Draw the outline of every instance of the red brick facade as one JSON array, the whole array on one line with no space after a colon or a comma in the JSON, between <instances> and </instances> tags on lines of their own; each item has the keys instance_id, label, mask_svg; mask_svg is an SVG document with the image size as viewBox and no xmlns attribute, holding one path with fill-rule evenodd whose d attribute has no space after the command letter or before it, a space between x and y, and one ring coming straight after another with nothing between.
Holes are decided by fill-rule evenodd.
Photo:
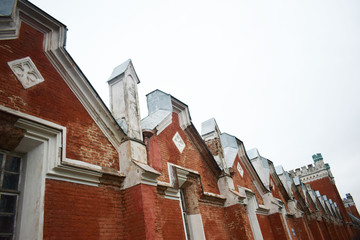
<instances>
[{"instance_id":1,"label":"red brick facade","mask_svg":"<svg viewBox=\"0 0 360 240\"><path fill-rule=\"evenodd\" d=\"M122 195L119 188L108 186L104 186L94 187L60 181L52 180L48 179L46 185L46 189L44 213L44 239L117 239L124 234L124 224L123 212Z\"/></svg>"},{"instance_id":2,"label":"red brick facade","mask_svg":"<svg viewBox=\"0 0 360 240\"><path fill-rule=\"evenodd\" d=\"M71 159L79 160L91 163L96 165L118 169L119 163L118 156L114 148L85 109L45 55L43 47L44 38L44 34L22 22L18 39L1 41L1 46L0 73L0 85L3 86L0 92L0 103L1 105L63 126L67 128L67 143L68 141L66 156ZM30 56L30 57L44 78L45 81L34 87L25 90L19 81L9 67L7 62Z\"/></svg>"},{"instance_id":3,"label":"red brick facade","mask_svg":"<svg viewBox=\"0 0 360 240\"><path fill-rule=\"evenodd\" d=\"M3 16L0 25L0 158L2 166L4 154L17 154L23 158L24 164L19 191L11 191L11 197L15 195L20 208L15 210L19 218L0 234L11 234L16 239L21 232L29 232L33 239L209 239L219 240L226 239L242 240L253 239L285 240L350 239L359 233L357 226L351 223L346 211L359 215L355 207L346 210L335 185L328 178L312 181L305 191L300 182L296 184L292 175L286 183L277 173L271 161L266 160L269 166L257 165L247 155L243 143L235 137L227 134L227 138L233 142L226 146L221 139L222 135L216 126L207 139L197 131L191 121L187 106L170 95L158 90L154 91L164 97L158 102L151 102L162 111L170 113L164 118L154 117L152 111L147 118L153 124L150 129L139 130L145 139L132 137L99 98L64 48L65 26L25 0L19 0L15 11L8 16ZM14 74L7 63L29 56L45 80L25 90L18 78L25 77ZM136 91L125 84L124 88L131 94L118 104L126 104L131 96L130 105L136 105ZM3 28L14 26L19 19L18 33L9 30L10 37ZM327 202L323 195L336 202L343 218L338 216L335 205ZM120 77L136 70L127 68L113 81L123 81ZM35 222L26 222L30 215L38 216ZM36 206L27 205L29 199L36 199ZM0 189L1 196L10 194ZM130 112L138 124L136 113ZM22 75L31 74L22 68ZM29 193L23 190L40 189ZM127 105L126 110L132 111L132 106ZM14 24L3 25L4 20ZM35 173L34 178L24 178ZM167 98L166 106L161 106ZM318 190L322 196L316 195Z\"/></svg>"}]
</instances>

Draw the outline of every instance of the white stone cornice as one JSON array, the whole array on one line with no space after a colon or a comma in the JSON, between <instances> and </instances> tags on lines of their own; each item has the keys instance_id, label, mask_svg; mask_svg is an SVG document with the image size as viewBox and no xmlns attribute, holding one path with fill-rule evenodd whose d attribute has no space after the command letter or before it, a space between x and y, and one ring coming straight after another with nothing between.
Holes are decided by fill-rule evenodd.
<instances>
[{"instance_id":1,"label":"white stone cornice","mask_svg":"<svg viewBox=\"0 0 360 240\"><path fill-rule=\"evenodd\" d=\"M66 26L29 2L24 0L19 0L17 6L15 13L12 16L13 26L16 26L16 31L20 29L20 24L16 24L16 21L23 22L31 26L44 34L44 51L49 60L90 115L94 121L116 149L119 150L121 142L125 135L107 108L89 82L71 57L64 48L66 39ZM5 32L1 31L1 22L0 25L0 40L8 37ZM16 34L10 38L17 38Z\"/></svg>"}]
</instances>

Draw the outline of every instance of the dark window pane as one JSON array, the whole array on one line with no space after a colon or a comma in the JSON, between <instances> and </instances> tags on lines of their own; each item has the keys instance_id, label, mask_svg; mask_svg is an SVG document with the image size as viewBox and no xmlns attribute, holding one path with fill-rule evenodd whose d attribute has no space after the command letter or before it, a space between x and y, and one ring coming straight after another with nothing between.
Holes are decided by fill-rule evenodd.
<instances>
[{"instance_id":1,"label":"dark window pane","mask_svg":"<svg viewBox=\"0 0 360 240\"><path fill-rule=\"evenodd\" d=\"M0 233L11 233L13 232L14 216L1 216L0 214Z\"/></svg>"},{"instance_id":2,"label":"dark window pane","mask_svg":"<svg viewBox=\"0 0 360 240\"><path fill-rule=\"evenodd\" d=\"M4 156L1 152L0 154L0 168L2 168L3 158Z\"/></svg>"},{"instance_id":3,"label":"dark window pane","mask_svg":"<svg viewBox=\"0 0 360 240\"><path fill-rule=\"evenodd\" d=\"M15 172L19 172L20 168L20 158L12 156L8 156L5 163L5 170L8 171Z\"/></svg>"},{"instance_id":4,"label":"dark window pane","mask_svg":"<svg viewBox=\"0 0 360 240\"><path fill-rule=\"evenodd\" d=\"M19 175L20 174L14 174L5 172L4 174L3 185L3 189L16 190L18 189Z\"/></svg>"},{"instance_id":5,"label":"dark window pane","mask_svg":"<svg viewBox=\"0 0 360 240\"><path fill-rule=\"evenodd\" d=\"M14 195L1 194L0 197L0 212L2 213L6 212L7 213L15 213L16 209L16 203L17 197L18 196Z\"/></svg>"},{"instance_id":6,"label":"dark window pane","mask_svg":"<svg viewBox=\"0 0 360 240\"><path fill-rule=\"evenodd\" d=\"M0 235L0 240L12 240L12 237L11 236L7 237L4 237Z\"/></svg>"}]
</instances>

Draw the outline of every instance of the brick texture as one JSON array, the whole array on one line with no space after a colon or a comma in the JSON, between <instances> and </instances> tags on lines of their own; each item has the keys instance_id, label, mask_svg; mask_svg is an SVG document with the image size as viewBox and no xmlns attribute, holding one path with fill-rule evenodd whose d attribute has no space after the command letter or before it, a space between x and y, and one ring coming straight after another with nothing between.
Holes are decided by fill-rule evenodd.
<instances>
[{"instance_id":1,"label":"brick texture","mask_svg":"<svg viewBox=\"0 0 360 240\"><path fill-rule=\"evenodd\" d=\"M288 240L289 238L285 224L282 217L280 213L275 213L268 216L272 230L274 236L276 240Z\"/></svg>"},{"instance_id":2,"label":"brick texture","mask_svg":"<svg viewBox=\"0 0 360 240\"><path fill-rule=\"evenodd\" d=\"M66 182L47 179L46 184L44 216L44 239L122 239L124 228L122 214L121 194L120 190L109 186L103 186L95 187Z\"/></svg>"},{"instance_id":3,"label":"brick texture","mask_svg":"<svg viewBox=\"0 0 360 240\"><path fill-rule=\"evenodd\" d=\"M233 164L232 169L233 169L235 173L232 178L233 178L234 185L235 187L238 186L245 187L249 189L256 194L256 197L258 204L264 204L261 196L253 182L253 180L250 176L247 169L246 169L244 165L240 160L238 155L237 155ZM241 176L237 169L237 166L239 163L240 165L244 171L243 174L243 176Z\"/></svg>"},{"instance_id":4,"label":"brick texture","mask_svg":"<svg viewBox=\"0 0 360 240\"><path fill-rule=\"evenodd\" d=\"M197 171L201 176L201 180L203 185L204 191L219 194L219 190L217 184L217 178L212 172L207 164L202 158L199 152L186 135L181 128L179 124L178 115L175 113L173 113L172 118L172 123L164 130L158 135L153 135L152 138L157 138L157 140L150 140L148 148L152 151L159 151L158 148L160 149L162 168L153 162L158 162L161 160L151 160L157 169L161 170L162 175L159 178L160 181L169 182L167 162L171 163L190 169ZM181 154L172 140L172 139L176 133L177 131L183 140L186 146Z\"/></svg>"},{"instance_id":5,"label":"brick texture","mask_svg":"<svg viewBox=\"0 0 360 240\"><path fill-rule=\"evenodd\" d=\"M119 169L118 156L115 150L85 109L59 74L49 61L44 53L43 48L44 35L23 22L22 21L19 38L14 40L1 41L0 46L0 105L20 111L61 125L67 127L67 149L66 156L69 158L84 161L94 164ZM45 80L44 82L25 90L19 81L9 67L7 62L23 58L28 56L31 58Z\"/></svg>"},{"instance_id":6,"label":"brick texture","mask_svg":"<svg viewBox=\"0 0 360 240\"><path fill-rule=\"evenodd\" d=\"M320 191L321 195L326 195L328 199L332 199L335 203L336 202L345 221L349 221L344 205L336 187L337 186L332 183L328 177L309 182L308 184L310 184L311 188Z\"/></svg>"},{"instance_id":7,"label":"brick texture","mask_svg":"<svg viewBox=\"0 0 360 240\"><path fill-rule=\"evenodd\" d=\"M307 223L305 220L306 219L302 217L300 218L294 218L293 221L293 226L295 230L297 238L297 239L306 240L312 240L313 238L312 234L311 233Z\"/></svg>"},{"instance_id":8,"label":"brick texture","mask_svg":"<svg viewBox=\"0 0 360 240\"><path fill-rule=\"evenodd\" d=\"M157 224L161 230L159 230L159 234L157 239L171 240L180 239L185 239L184 225L183 224L182 215L180 206L180 202L177 200L173 200L162 197L164 196L159 196L158 199L157 211L159 217L157 221Z\"/></svg>"},{"instance_id":9,"label":"brick texture","mask_svg":"<svg viewBox=\"0 0 360 240\"><path fill-rule=\"evenodd\" d=\"M225 212L226 220L227 227L230 234L230 238L228 239L240 239L238 240L254 239L253 236L251 229L250 222L247 214L246 207L243 205L238 204L236 205L230 206L225 208Z\"/></svg>"},{"instance_id":10,"label":"brick texture","mask_svg":"<svg viewBox=\"0 0 360 240\"><path fill-rule=\"evenodd\" d=\"M262 234L264 239L269 240L276 240L275 235L274 237L273 229L272 229L270 221L269 216L265 215L257 215L257 216L261 230Z\"/></svg>"},{"instance_id":11,"label":"brick texture","mask_svg":"<svg viewBox=\"0 0 360 240\"><path fill-rule=\"evenodd\" d=\"M225 212L223 207L219 206L215 206L208 204L200 203L199 206L204 228L205 234L206 239L212 240L216 240L231 239L231 236L228 229L226 222L224 221L226 217L225 216Z\"/></svg>"}]
</instances>

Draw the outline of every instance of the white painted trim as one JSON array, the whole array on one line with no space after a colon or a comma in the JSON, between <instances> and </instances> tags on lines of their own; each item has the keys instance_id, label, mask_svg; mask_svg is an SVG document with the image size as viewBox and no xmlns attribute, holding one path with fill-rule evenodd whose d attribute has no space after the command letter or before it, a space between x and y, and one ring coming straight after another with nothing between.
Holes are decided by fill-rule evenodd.
<instances>
[{"instance_id":1,"label":"white painted trim","mask_svg":"<svg viewBox=\"0 0 360 240\"><path fill-rule=\"evenodd\" d=\"M0 110L16 116L20 118L16 124L17 127L27 130L27 134L30 136L31 134L36 136L40 135L45 139L50 139L49 136L53 136L50 141L55 147L46 163L46 177L52 179L60 180L89 185L93 186L97 186L100 181L98 180L102 175L100 166L95 165L77 160L67 159L66 156L66 127L57 124L19 111L9 108L0 105Z\"/></svg>"},{"instance_id":2,"label":"white painted trim","mask_svg":"<svg viewBox=\"0 0 360 240\"><path fill-rule=\"evenodd\" d=\"M171 188L167 188L165 191L165 198L173 200L178 200L179 202L180 198L180 193L179 189Z\"/></svg>"},{"instance_id":3,"label":"white painted trim","mask_svg":"<svg viewBox=\"0 0 360 240\"><path fill-rule=\"evenodd\" d=\"M158 135L169 126L172 122L172 113L171 113L161 121L156 127L157 130L156 135Z\"/></svg>"},{"instance_id":4,"label":"white painted trim","mask_svg":"<svg viewBox=\"0 0 360 240\"><path fill-rule=\"evenodd\" d=\"M284 221L284 223L286 227L287 232L290 239L291 240L292 240L292 235L289 228L286 218L286 213L287 213L286 211L285 204L281 202L282 207L281 208L281 214Z\"/></svg>"},{"instance_id":5,"label":"white painted trim","mask_svg":"<svg viewBox=\"0 0 360 240\"><path fill-rule=\"evenodd\" d=\"M17 6L17 12L19 12L20 19L44 34L44 46L45 54L54 67L58 72L98 126L114 147L118 152L121 142L125 135L120 127L116 122L110 112L86 78L67 52L64 47L66 38L66 26L56 20L41 10L35 7L27 1L19 0Z\"/></svg>"},{"instance_id":6,"label":"white painted trim","mask_svg":"<svg viewBox=\"0 0 360 240\"><path fill-rule=\"evenodd\" d=\"M256 196L255 194L248 194L247 192L247 197L248 203L246 207L247 213L252 231L254 239L257 240L263 240L263 238L258 220L257 218L256 211L258 207Z\"/></svg>"},{"instance_id":7,"label":"white painted trim","mask_svg":"<svg viewBox=\"0 0 360 240\"><path fill-rule=\"evenodd\" d=\"M192 239L200 240L204 240L206 239L204 231L203 223L202 218L200 213L198 214L194 214L186 215L189 225L190 237Z\"/></svg>"},{"instance_id":8,"label":"white painted trim","mask_svg":"<svg viewBox=\"0 0 360 240\"><path fill-rule=\"evenodd\" d=\"M183 226L185 237L186 240L191 240L189 239L188 239L188 235L186 223L185 221L187 221L184 218L184 210L182 204L183 206L183 201L181 196L180 195L180 190L179 193L179 200L178 198L180 206L181 214L183 225Z\"/></svg>"},{"instance_id":9,"label":"white painted trim","mask_svg":"<svg viewBox=\"0 0 360 240\"><path fill-rule=\"evenodd\" d=\"M19 27L20 23L18 11L17 12L16 6L11 15L12 16L8 16L2 17L2 18L0 22L0 40L4 40L15 39L18 37L19 31Z\"/></svg>"}]
</instances>

